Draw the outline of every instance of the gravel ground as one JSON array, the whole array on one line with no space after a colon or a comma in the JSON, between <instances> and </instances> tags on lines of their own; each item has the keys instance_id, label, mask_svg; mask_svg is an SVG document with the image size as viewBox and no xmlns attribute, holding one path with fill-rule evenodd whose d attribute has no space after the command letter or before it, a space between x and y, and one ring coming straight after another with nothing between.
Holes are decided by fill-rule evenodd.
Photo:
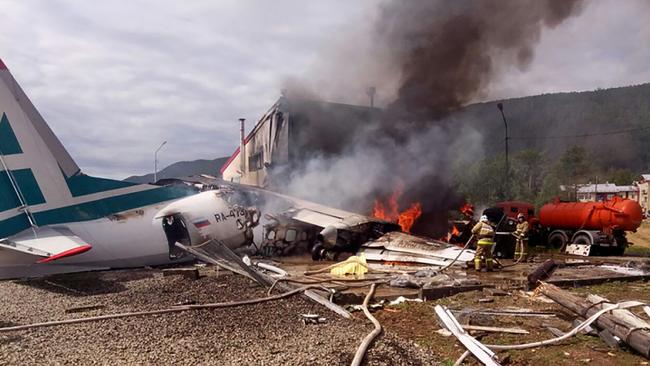
<instances>
[{"instance_id":1,"label":"gravel ground","mask_svg":"<svg viewBox=\"0 0 650 366\"><path fill-rule=\"evenodd\" d=\"M198 364L239 365L330 365L349 364L362 338L373 329L362 313L356 313L353 320L342 319L323 307L296 297L261 304L224 309L200 310L142 317L136 317L0 333L0 364L161 364L190 365ZM191 280L176 276L163 277L160 270L150 269L76 274L29 281L0 281L0 326L6 326L124 312L165 308L190 300L199 303L232 301L265 296L265 290L243 277L222 272L218 275L211 268L203 268L201 280ZM434 356L412 343L386 331L372 346L366 358L368 365L421 365L436 364ZM327 318L326 324L303 325L300 315L304 313L317 313ZM77 313L66 313L65 309L98 304L104 308Z\"/></svg>"}]
</instances>

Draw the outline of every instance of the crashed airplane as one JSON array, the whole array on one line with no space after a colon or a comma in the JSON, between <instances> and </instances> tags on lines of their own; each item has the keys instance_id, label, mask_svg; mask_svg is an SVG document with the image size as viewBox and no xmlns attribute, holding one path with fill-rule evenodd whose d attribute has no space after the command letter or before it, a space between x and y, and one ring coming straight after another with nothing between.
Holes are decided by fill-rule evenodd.
<instances>
[{"instance_id":1,"label":"crashed airplane","mask_svg":"<svg viewBox=\"0 0 650 366\"><path fill-rule=\"evenodd\" d=\"M385 261L399 260L432 265L445 265L459 256L460 249L438 242L429 241L398 232L400 227L393 223L324 206L255 187L224 181L211 177L202 177L200 183L189 181L166 185L136 184L84 175L7 69L0 59L0 278L36 277L49 274L166 264L194 259L175 243L190 247L215 239L232 249L249 246L254 243L253 228L265 221L265 232L261 241L262 251L268 254L285 254L296 248L298 243L310 250L314 259L336 259L341 252L355 253L360 250L366 251L370 259ZM459 257L461 263L473 256L469 251Z\"/></svg>"}]
</instances>

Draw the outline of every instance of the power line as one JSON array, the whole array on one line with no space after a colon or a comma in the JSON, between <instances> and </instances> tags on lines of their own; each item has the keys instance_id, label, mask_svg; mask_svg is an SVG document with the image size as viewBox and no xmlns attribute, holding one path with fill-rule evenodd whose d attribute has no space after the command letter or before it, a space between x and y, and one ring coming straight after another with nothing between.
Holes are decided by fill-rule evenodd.
<instances>
[{"instance_id":1,"label":"power line","mask_svg":"<svg viewBox=\"0 0 650 366\"><path fill-rule=\"evenodd\" d=\"M650 125L645 127L635 128L631 129L617 130L604 132L594 133L589 133L570 135L543 136L531 136L509 137L509 139L529 140L552 139L575 138L579 138L599 136L613 135L630 133L642 131L650 129Z\"/></svg>"}]
</instances>

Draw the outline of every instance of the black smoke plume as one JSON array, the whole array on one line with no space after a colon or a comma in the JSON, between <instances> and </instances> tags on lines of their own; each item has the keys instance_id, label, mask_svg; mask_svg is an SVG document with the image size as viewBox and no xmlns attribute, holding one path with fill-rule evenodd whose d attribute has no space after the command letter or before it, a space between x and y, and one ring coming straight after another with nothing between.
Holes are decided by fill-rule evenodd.
<instances>
[{"instance_id":1,"label":"black smoke plume","mask_svg":"<svg viewBox=\"0 0 650 366\"><path fill-rule=\"evenodd\" d=\"M417 233L437 237L447 232L446 215L448 210L458 208L464 200L455 193L451 180L454 162L480 158L482 151L482 137L469 127L455 128L451 114L469 103L484 98L490 84L502 71L513 65L524 71L534 57L534 50L544 28L554 27L580 12L583 7L582 0L394 0L382 4L371 38L372 54L384 56L359 59L358 69L375 70L389 69L396 70L399 78L393 101L370 122L368 118L336 121L328 118L311 121L327 128L327 132L310 135L305 141L329 135L339 142L337 149L325 148L326 154L311 154L298 164L286 186L287 191L321 202L360 212L369 212L375 198L387 198L398 185L404 188L402 207L407 207L411 202L420 201L424 215L414 228ZM373 77L381 85L384 78L395 78L394 73L383 72ZM345 63L332 68L339 71L355 60L345 59ZM319 90L307 82L301 89ZM376 67L372 64L390 65L390 67Z\"/></svg>"}]
</instances>

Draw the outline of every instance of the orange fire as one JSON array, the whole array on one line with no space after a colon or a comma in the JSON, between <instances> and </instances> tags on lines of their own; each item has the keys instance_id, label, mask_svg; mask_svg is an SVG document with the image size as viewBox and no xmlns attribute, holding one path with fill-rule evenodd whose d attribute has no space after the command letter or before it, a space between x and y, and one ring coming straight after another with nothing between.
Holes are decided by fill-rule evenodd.
<instances>
[{"instance_id":1,"label":"orange fire","mask_svg":"<svg viewBox=\"0 0 650 366\"><path fill-rule=\"evenodd\" d=\"M450 242L452 237L461 235L461 233L456 226L457 225L452 225L452 230L447 234L446 241L449 242Z\"/></svg>"},{"instance_id":2,"label":"orange fire","mask_svg":"<svg viewBox=\"0 0 650 366\"><path fill-rule=\"evenodd\" d=\"M460 206L459 211L464 215L469 218L472 218L474 214L474 206L468 203L466 203L461 207Z\"/></svg>"},{"instance_id":3,"label":"orange fire","mask_svg":"<svg viewBox=\"0 0 650 366\"><path fill-rule=\"evenodd\" d=\"M399 206L398 201L402 193L401 189L396 189L389 198L386 204L380 201L379 199L375 200L372 215L374 217L384 220L398 223L403 231L408 233L415 222L422 215L422 205L418 202L414 202L405 210L401 212L399 210Z\"/></svg>"}]
</instances>

